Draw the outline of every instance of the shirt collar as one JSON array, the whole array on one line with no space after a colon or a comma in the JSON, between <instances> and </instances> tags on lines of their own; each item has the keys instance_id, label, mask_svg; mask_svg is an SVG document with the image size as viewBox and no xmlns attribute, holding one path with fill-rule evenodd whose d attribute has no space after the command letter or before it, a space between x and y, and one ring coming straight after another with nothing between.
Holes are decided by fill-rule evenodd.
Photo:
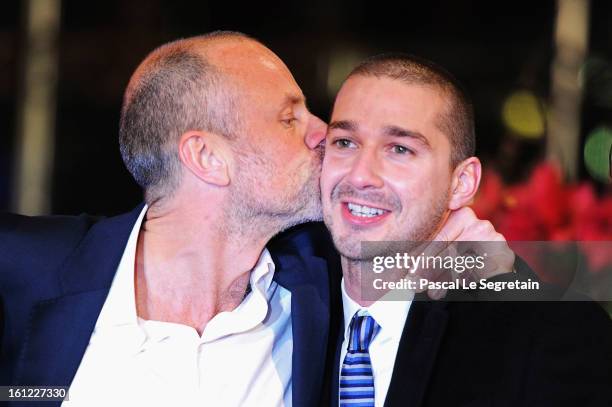
<instances>
[{"instance_id":1,"label":"shirt collar","mask_svg":"<svg viewBox=\"0 0 612 407\"><path fill-rule=\"evenodd\" d=\"M344 277L341 283L344 319L344 332L345 338L349 336L350 323L355 313L362 315L366 314L372 316L386 336L401 337L407 317L412 301L411 299L401 300L386 300L382 299L373 303L368 307L362 307L349 296L345 288Z\"/></svg>"},{"instance_id":2,"label":"shirt collar","mask_svg":"<svg viewBox=\"0 0 612 407\"><path fill-rule=\"evenodd\" d=\"M251 272L250 281L251 288L258 287L265 293L269 292L275 271L275 265L271 255L267 248L264 248L254 268Z\"/></svg>"},{"instance_id":3,"label":"shirt collar","mask_svg":"<svg viewBox=\"0 0 612 407\"><path fill-rule=\"evenodd\" d=\"M230 312L222 312L214 316L208 323L202 335L202 342L210 342L227 335L245 332L256 327L263 322L269 313L269 301L278 285L273 283L273 279L275 267L270 253L265 247L256 265L250 275L250 279L251 291L235 309Z\"/></svg>"},{"instance_id":4,"label":"shirt collar","mask_svg":"<svg viewBox=\"0 0 612 407\"><path fill-rule=\"evenodd\" d=\"M136 308L134 279L135 277L134 271L138 238L142 223L148 207L146 204L141 211L133 227L129 237L122 257L119 264L108 295L96 324L96 328L113 326L134 325L138 324Z\"/></svg>"}]
</instances>

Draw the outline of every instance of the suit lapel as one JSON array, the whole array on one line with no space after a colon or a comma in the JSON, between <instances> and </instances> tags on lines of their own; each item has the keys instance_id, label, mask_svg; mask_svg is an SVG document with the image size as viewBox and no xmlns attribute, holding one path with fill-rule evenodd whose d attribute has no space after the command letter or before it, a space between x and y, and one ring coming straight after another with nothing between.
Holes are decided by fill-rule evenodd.
<instances>
[{"instance_id":1,"label":"suit lapel","mask_svg":"<svg viewBox=\"0 0 612 407\"><path fill-rule=\"evenodd\" d=\"M335 337L336 337L336 342L333 357L333 363L331 367L327 367L332 371L331 381L332 380L330 388L331 388L331 393L330 405L338 405L339 397L339 388L340 366L340 361L341 351L342 345L344 341L344 324L343 319L340 319L337 329ZM341 304L340 311L340 315L343 315L343 308Z\"/></svg>"},{"instance_id":2,"label":"suit lapel","mask_svg":"<svg viewBox=\"0 0 612 407\"><path fill-rule=\"evenodd\" d=\"M46 385L69 386L76 372L88 343L100 310L109 290L100 290L92 292L85 293L39 302L32 312L30 323L30 331L23 349L16 376L16 384L21 385Z\"/></svg>"},{"instance_id":3,"label":"suit lapel","mask_svg":"<svg viewBox=\"0 0 612 407\"><path fill-rule=\"evenodd\" d=\"M448 315L445 302L439 301L415 300L411 305L408 317L402 335L399 346L392 377L386 399L385 407L403 406L417 407L422 404L424 395L432 373L437 354L447 323Z\"/></svg>"},{"instance_id":4,"label":"suit lapel","mask_svg":"<svg viewBox=\"0 0 612 407\"><path fill-rule=\"evenodd\" d=\"M324 371L324 359L326 351L329 327L329 286L326 261L321 258L308 255L284 254L276 255L272 252L276 267L275 280L279 284L291 292L291 314L293 343L292 366L292 398L294 407L318 406Z\"/></svg>"},{"instance_id":5,"label":"suit lapel","mask_svg":"<svg viewBox=\"0 0 612 407\"><path fill-rule=\"evenodd\" d=\"M16 384L29 385L54 385L69 386L72 381L87 347L96 322L107 295L130 233L139 214L142 209L142 205L128 214L103 220L93 226L75 251L64 264L61 274L62 295L38 302L32 311L29 329L18 364L16 372Z\"/></svg>"}]
</instances>

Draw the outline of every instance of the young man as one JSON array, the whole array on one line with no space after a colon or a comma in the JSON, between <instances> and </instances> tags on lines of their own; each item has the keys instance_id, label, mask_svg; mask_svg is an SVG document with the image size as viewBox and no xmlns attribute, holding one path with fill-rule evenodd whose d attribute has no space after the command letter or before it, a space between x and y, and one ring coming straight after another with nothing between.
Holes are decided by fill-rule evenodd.
<instances>
[{"instance_id":1,"label":"young man","mask_svg":"<svg viewBox=\"0 0 612 407\"><path fill-rule=\"evenodd\" d=\"M494 302L448 302L400 301L374 301L363 296L362 271L375 256L389 253L362 250L362 241L435 241L449 216L469 204L478 189L481 170L479 161L474 155L475 140L472 108L467 96L452 76L432 63L404 55L383 55L364 62L351 73L338 93L329 125L321 181L324 220L341 255L343 317L336 328L337 340L334 345L333 325L329 364L332 405L390 406L535 405L541 406L580 405L604 406L610 403L612 375L612 324L603 310L591 303Z\"/></svg>"}]
</instances>

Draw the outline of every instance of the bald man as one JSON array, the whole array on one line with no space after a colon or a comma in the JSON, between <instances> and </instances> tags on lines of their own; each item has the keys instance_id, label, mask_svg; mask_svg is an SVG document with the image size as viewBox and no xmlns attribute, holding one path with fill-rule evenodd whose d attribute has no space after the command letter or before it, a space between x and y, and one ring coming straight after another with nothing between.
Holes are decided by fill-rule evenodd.
<instances>
[{"instance_id":1,"label":"bald man","mask_svg":"<svg viewBox=\"0 0 612 407\"><path fill-rule=\"evenodd\" d=\"M230 406L317 405L323 369L323 356L327 337L327 272L306 234L297 246L271 254L264 246L277 232L299 223L320 219L319 180L325 124L307 110L303 93L284 63L262 44L237 32L217 32L203 36L181 40L157 48L138 66L125 92L119 136L121 154L127 167L144 192L145 202L130 213L96 222L91 217L25 217L5 214L0 221L0 299L5 317L0 360L0 385L70 386L70 399L64 405L189 405Z\"/></svg>"}]
</instances>

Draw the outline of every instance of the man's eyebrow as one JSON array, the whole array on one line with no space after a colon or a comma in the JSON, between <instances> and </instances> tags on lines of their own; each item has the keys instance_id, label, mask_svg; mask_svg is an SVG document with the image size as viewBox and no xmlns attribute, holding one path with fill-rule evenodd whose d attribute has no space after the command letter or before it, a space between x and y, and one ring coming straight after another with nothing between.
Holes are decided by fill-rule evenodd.
<instances>
[{"instance_id":1,"label":"man's eyebrow","mask_svg":"<svg viewBox=\"0 0 612 407\"><path fill-rule=\"evenodd\" d=\"M420 133L415 131L409 130L398 126L392 125L383 127L383 134L387 136L396 137L408 137L419 141L427 147L432 148L427 138Z\"/></svg>"},{"instance_id":2,"label":"man's eyebrow","mask_svg":"<svg viewBox=\"0 0 612 407\"><path fill-rule=\"evenodd\" d=\"M355 132L358 128L357 124L353 121L347 120L338 120L340 121L335 121L331 122L328 126L329 130L337 129L344 130L352 132Z\"/></svg>"},{"instance_id":3,"label":"man's eyebrow","mask_svg":"<svg viewBox=\"0 0 612 407\"><path fill-rule=\"evenodd\" d=\"M283 101L282 105L283 107L296 105L299 104L306 104L306 100L305 96L298 94L287 93L284 98Z\"/></svg>"}]
</instances>

